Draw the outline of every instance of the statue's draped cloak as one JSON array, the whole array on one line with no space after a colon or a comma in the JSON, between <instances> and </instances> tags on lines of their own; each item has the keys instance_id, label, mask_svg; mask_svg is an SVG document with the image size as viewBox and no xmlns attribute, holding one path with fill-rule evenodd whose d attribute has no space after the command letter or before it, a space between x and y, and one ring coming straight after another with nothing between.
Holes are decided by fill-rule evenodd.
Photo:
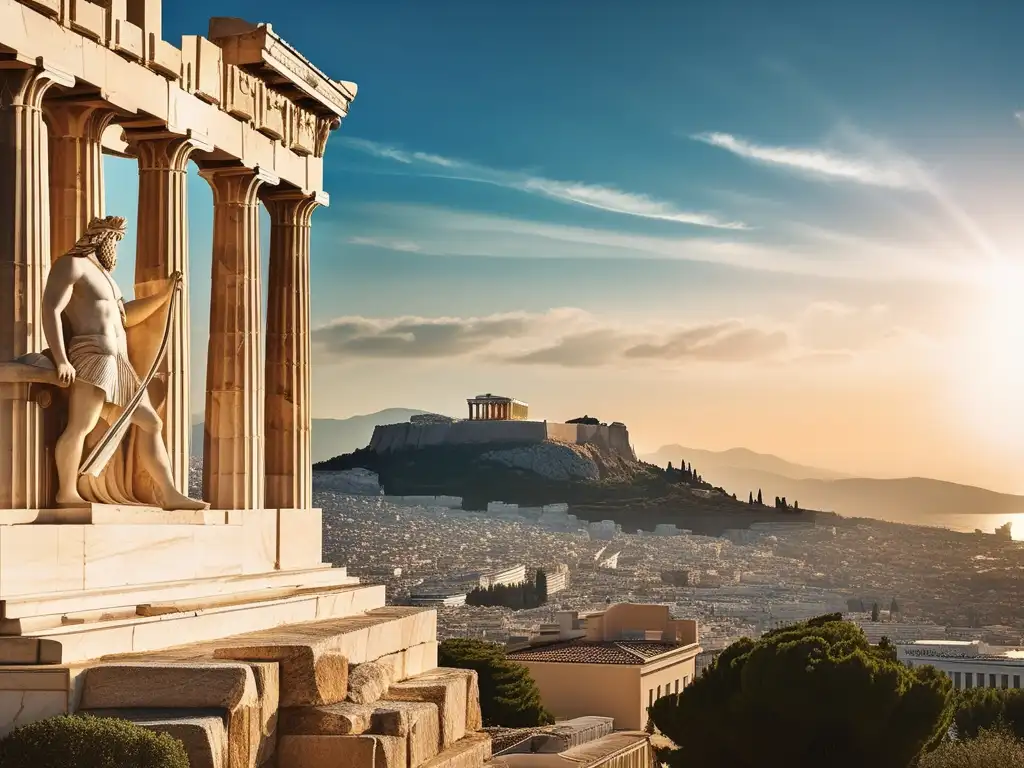
<instances>
[{"instance_id":1,"label":"statue's draped cloak","mask_svg":"<svg viewBox=\"0 0 1024 768\"><path fill-rule=\"evenodd\" d=\"M79 478L78 490L85 500L96 503L160 506L162 502L152 479L142 466L137 445L139 429L132 425L106 467L96 476L85 474ZM139 379L144 379L152 367L162 343L171 302L167 302L142 323L126 328L128 357ZM86 439L83 456L87 455L102 438L120 413L120 409L108 405L99 423ZM165 410L166 385L164 379L157 375L149 384L148 393L151 404L162 417Z\"/></svg>"}]
</instances>

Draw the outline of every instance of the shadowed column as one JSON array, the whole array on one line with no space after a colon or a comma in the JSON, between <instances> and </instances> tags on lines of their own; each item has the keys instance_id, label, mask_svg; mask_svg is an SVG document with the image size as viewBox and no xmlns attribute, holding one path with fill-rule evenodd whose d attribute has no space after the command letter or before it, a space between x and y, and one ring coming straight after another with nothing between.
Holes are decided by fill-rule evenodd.
<instances>
[{"instance_id":1,"label":"shadowed column","mask_svg":"<svg viewBox=\"0 0 1024 768\"><path fill-rule=\"evenodd\" d=\"M48 177L48 153L42 109L43 96L52 85L74 86L73 76L49 68L0 69L0 216L0 336L0 360L10 361L27 353L41 351L45 345L41 322L41 298L50 260ZM0 509L28 509L48 506L54 493L52 458L47 452L41 406L32 400L30 386L22 384L0 384Z\"/></svg>"},{"instance_id":2,"label":"shadowed column","mask_svg":"<svg viewBox=\"0 0 1024 768\"><path fill-rule=\"evenodd\" d=\"M165 356L158 374L165 387L165 397L161 410L164 436L176 489L187 494L191 422L190 385L190 349L187 172L189 158L195 149L210 150L210 146L201 140L190 137L151 137L141 133L129 133L128 137L138 156L139 174L139 192L135 278L135 297L142 298L154 295L165 288L167 279L175 272L181 272L185 277Z\"/></svg>"},{"instance_id":3,"label":"shadowed column","mask_svg":"<svg viewBox=\"0 0 1024 768\"><path fill-rule=\"evenodd\" d=\"M265 458L265 506L275 509L308 509L312 507L310 369L310 285L309 278L311 217L317 206L327 202L326 196L319 198L305 195L298 191L265 190L262 199L271 217L271 238L269 264L266 341Z\"/></svg>"},{"instance_id":4,"label":"shadowed column","mask_svg":"<svg viewBox=\"0 0 1024 768\"><path fill-rule=\"evenodd\" d=\"M203 495L214 509L257 509L263 507L264 481L264 371L261 362L260 325L261 309L258 189L265 183L278 184L278 178L266 171L233 167L203 169L200 174L212 185L214 201L214 224L209 346L208 350L203 473Z\"/></svg>"},{"instance_id":5,"label":"shadowed column","mask_svg":"<svg viewBox=\"0 0 1024 768\"><path fill-rule=\"evenodd\" d=\"M56 259L71 249L85 230L92 218L104 216L104 194L102 143L103 132L110 124L114 116L114 112L57 98L44 104L49 135L50 205L50 232L51 258Z\"/></svg>"}]
</instances>

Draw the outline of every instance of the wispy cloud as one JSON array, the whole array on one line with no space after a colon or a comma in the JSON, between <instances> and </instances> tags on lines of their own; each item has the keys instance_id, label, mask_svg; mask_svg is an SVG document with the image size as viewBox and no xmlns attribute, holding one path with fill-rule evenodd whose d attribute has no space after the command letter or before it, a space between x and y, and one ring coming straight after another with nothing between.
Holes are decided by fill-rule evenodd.
<instances>
[{"instance_id":1,"label":"wispy cloud","mask_svg":"<svg viewBox=\"0 0 1024 768\"><path fill-rule=\"evenodd\" d=\"M427 318L411 316L385 318L341 317L313 331L313 340L319 354L342 361L364 358L418 360L458 358L475 358L488 363L555 366L567 368L650 365L675 367L696 364L800 363L806 361L851 360L909 336L883 308L815 304L788 322L735 318L706 322L653 327L625 323L599 317L579 309L557 309L542 313L509 313L478 317Z\"/></svg>"},{"instance_id":2,"label":"wispy cloud","mask_svg":"<svg viewBox=\"0 0 1024 768\"><path fill-rule=\"evenodd\" d=\"M791 242L774 244L705 233L683 237L644 235L612 230L554 224L511 217L456 211L440 207L381 203L362 206L356 232L351 232L347 242L386 248L397 242L399 250L427 255L527 259L561 258L594 260L609 259L690 261L746 270L832 278L875 281L914 280L933 282L958 282L961 274L944 266L931 242L878 242L863 238L825 238L820 230L805 232L795 228Z\"/></svg>"},{"instance_id":3,"label":"wispy cloud","mask_svg":"<svg viewBox=\"0 0 1024 768\"><path fill-rule=\"evenodd\" d=\"M787 168L820 176L867 185L897 189L923 189L924 183L920 170L911 163L880 164L861 158L850 157L823 149L761 145L727 133L707 132L691 136L695 140L723 149L741 157L754 161Z\"/></svg>"},{"instance_id":4,"label":"wispy cloud","mask_svg":"<svg viewBox=\"0 0 1024 768\"><path fill-rule=\"evenodd\" d=\"M491 184L545 197L557 201L585 206L623 215L674 222L712 229L737 230L750 229L744 222L728 220L706 212L682 210L669 202L656 199L646 194L625 191L612 186L573 181L562 181L524 173L491 168L459 159L418 151L412 152L371 141L348 138L348 146L369 155L411 166L420 166L438 175L453 179Z\"/></svg>"},{"instance_id":5,"label":"wispy cloud","mask_svg":"<svg viewBox=\"0 0 1024 768\"><path fill-rule=\"evenodd\" d=\"M374 237L357 237L349 237L347 243L356 245L379 248L396 251L413 253L422 251L421 246L417 243L410 240L404 240Z\"/></svg>"}]
</instances>

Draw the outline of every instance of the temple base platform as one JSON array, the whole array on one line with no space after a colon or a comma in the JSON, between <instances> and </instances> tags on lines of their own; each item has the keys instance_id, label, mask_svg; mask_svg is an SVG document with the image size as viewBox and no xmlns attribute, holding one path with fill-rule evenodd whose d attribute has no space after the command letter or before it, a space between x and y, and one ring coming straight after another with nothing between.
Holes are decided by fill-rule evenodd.
<instances>
[{"instance_id":1,"label":"temple base platform","mask_svg":"<svg viewBox=\"0 0 1024 768\"><path fill-rule=\"evenodd\" d=\"M436 612L424 608L385 605L384 586L367 585L322 561L320 510L209 511L181 513L93 504L87 508L37 511L36 523L0 525L0 734L47 717L73 712L125 718L183 740L194 768L312 768L343 765L361 768L477 768L491 759L490 738L482 733L476 672L437 668Z\"/></svg>"}]
</instances>

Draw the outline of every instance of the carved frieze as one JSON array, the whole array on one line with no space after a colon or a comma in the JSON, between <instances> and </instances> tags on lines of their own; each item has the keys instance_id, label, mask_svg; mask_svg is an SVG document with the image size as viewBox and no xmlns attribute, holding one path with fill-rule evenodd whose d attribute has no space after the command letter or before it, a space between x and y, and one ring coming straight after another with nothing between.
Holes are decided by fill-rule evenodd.
<instances>
[{"instance_id":1,"label":"carved frieze","mask_svg":"<svg viewBox=\"0 0 1024 768\"><path fill-rule=\"evenodd\" d=\"M260 95L259 104L260 102L259 114L256 127L261 133L275 139L282 141L286 140L289 121L289 115L292 105L288 99L281 94L264 85L259 91Z\"/></svg>"},{"instance_id":2,"label":"carved frieze","mask_svg":"<svg viewBox=\"0 0 1024 768\"><path fill-rule=\"evenodd\" d=\"M254 119L257 113L258 88L264 86L262 82L234 65L224 65L224 82L222 98L223 109L235 117L250 121Z\"/></svg>"},{"instance_id":3,"label":"carved frieze","mask_svg":"<svg viewBox=\"0 0 1024 768\"><path fill-rule=\"evenodd\" d=\"M317 119L309 110L293 105L291 112L292 118L292 124L290 148L295 152L301 155L313 154L316 148L317 132Z\"/></svg>"}]
</instances>

